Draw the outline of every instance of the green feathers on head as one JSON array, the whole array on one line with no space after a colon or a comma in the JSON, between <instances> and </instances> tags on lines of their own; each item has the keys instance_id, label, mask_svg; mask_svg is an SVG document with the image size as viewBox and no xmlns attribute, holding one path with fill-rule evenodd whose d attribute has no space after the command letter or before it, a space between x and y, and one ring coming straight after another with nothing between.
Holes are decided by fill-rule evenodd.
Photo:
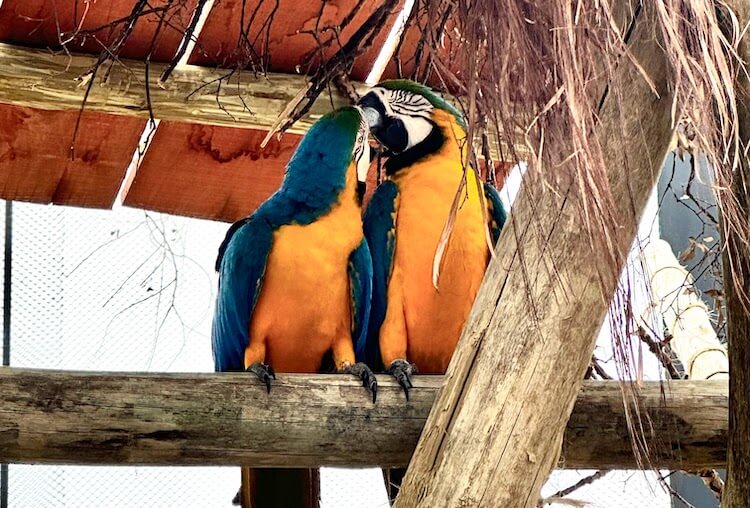
<instances>
[{"instance_id":1,"label":"green feathers on head","mask_svg":"<svg viewBox=\"0 0 750 508\"><path fill-rule=\"evenodd\" d=\"M394 79L381 82L377 86L390 90L404 90L424 97L436 108L447 112L453 115L461 127L466 129L465 121L461 113L452 105L427 86L407 79Z\"/></svg>"},{"instance_id":2,"label":"green feathers on head","mask_svg":"<svg viewBox=\"0 0 750 508\"><path fill-rule=\"evenodd\" d=\"M340 190L344 188L347 168L352 160L353 150L362 120L360 111L353 107L344 107L325 115L315 122L302 139L287 165L286 177L282 186L289 194L299 197L303 195L306 202L313 202L319 197L327 203L334 202Z\"/></svg>"},{"instance_id":3,"label":"green feathers on head","mask_svg":"<svg viewBox=\"0 0 750 508\"><path fill-rule=\"evenodd\" d=\"M355 136L360 127L362 120L360 111L356 108L352 106L347 106L338 109L325 115L322 119L332 120L346 132L350 132Z\"/></svg>"}]
</instances>

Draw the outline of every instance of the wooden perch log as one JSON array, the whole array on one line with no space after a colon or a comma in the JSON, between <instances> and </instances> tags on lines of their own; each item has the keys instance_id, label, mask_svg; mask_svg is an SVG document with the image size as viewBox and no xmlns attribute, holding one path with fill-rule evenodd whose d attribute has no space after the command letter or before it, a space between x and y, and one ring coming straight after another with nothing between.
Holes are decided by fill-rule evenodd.
<instances>
[{"instance_id":1,"label":"wooden perch log","mask_svg":"<svg viewBox=\"0 0 750 508\"><path fill-rule=\"evenodd\" d=\"M380 389L377 404L372 404L362 386L352 377L341 375L280 375L269 396L255 380L244 374L150 374L92 373L0 368L0 463L28 463L214 465L240 464L281 467L354 466L406 466L443 380L442 376L416 376L410 402L406 402L401 390L391 377L379 376ZM644 407L648 409L656 437L650 445L657 468L691 469L724 465L727 422L727 385L720 381L676 381L662 387L657 383L646 383L642 390ZM633 456L620 388L616 382L585 382L566 432L560 468L638 468Z\"/></svg>"}]
</instances>

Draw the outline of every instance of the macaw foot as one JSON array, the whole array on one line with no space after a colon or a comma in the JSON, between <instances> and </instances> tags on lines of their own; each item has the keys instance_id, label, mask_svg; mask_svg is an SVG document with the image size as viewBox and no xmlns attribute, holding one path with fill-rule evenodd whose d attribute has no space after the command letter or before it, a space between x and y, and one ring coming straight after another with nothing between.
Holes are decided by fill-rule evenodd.
<instances>
[{"instance_id":1,"label":"macaw foot","mask_svg":"<svg viewBox=\"0 0 750 508\"><path fill-rule=\"evenodd\" d=\"M360 362L348 365L341 370L341 372L351 374L358 377L362 382L363 386L367 388L372 394L373 403L376 403L377 391L377 380L371 369L364 363Z\"/></svg>"},{"instance_id":2,"label":"macaw foot","mask_svg":"<svg viewBox=\"0 0 750 508\"><path fill-rule=\"evenodd\" d=\"M416 365L413 364L404 359L398 359L393 361L387 371L390 374L395 377L401 387L403 388L407 401L409 400L409 391L413 386L411 380L411 376L417 372Z\"/></svg>"},{"instance_id":3,"label":"macaw foot","mask_svg":"<svg viewBox=\"0 0 750 508\"><path fill-rule=\"evenodd\" d=\"M248 367L245 371L253 373L257 375L261 382L265 383L267 388L267 392L270 393L271 387L271 383L272 379L276 379L275 373L272 367L263 363L255 362Z\"/></svg>"}]
</instances>

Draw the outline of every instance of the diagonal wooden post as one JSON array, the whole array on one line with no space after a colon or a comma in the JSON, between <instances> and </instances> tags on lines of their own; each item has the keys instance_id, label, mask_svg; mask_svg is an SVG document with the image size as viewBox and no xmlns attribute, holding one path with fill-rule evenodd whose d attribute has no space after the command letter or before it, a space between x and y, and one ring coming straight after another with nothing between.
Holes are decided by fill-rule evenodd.
<instances>
[{"instance_id":1,"label":"diagonal wooden post","mask_svg":"<svg viewBox=\"0 0 750 508\"><path fill-rule=\"evenodd\" d=\"M447 373L446 380L434 404L396 502L396 507L535 507L543 483L558 460L565 427L577 395L609 302L603 297L597 273L608 270L593 253L577 211L582 200L575 182L559 182L556 188L545 187L536 171L530 170L496 250L497 258L492 262ZM658 89L654 92L627 58L618 65L600 103L598 131L610 183L616 202L620 230L609 231L623 264L636 232L639 218L660 171L672 133L670 111L673 99L667 87L667 62L647 6L637 13L627 41L633 56ZM604 289L607 296L615 293L615 279Z\"/></svg>"}]
</instances>

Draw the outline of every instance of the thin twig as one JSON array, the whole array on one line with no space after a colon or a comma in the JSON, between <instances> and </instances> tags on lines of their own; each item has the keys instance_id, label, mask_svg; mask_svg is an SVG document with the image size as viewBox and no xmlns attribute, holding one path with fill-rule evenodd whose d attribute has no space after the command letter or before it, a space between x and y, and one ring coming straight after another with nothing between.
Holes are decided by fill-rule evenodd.
<instances>
[{"instance_id":1,"label":"thin twig","mask_svg":"<svg viewBox=\"0 0 750 508\"><path fill-rule=\"evenodd\" d=\"M592 483L608 474L612 470L603 469L583 478L573 485L558 491L550 497L564 497L570 494L584 486Z\"/></svg>"},{"instance_id":2,"label":"thin twig","mask_svg":"<svg viewBox=\"0 0 750 508\"><path fill-rule=\"evenodd\" d=\"M208 0L198 0L198 1L193 11L189 24L184 33L183 38L177 51L168 65L162 73L160 77L160 83L166 82L176 67L188 48L197 26L201 18L202 13Z\"/></svg>"},{"instance_id":3,"label":"thin twig","mask_svg":"<svg viewBox=\"0 0 750 508\"><path fill-rule=\"evenodd\" d=\"M666 349L668 341L663 342L655 340L643 327L639 326L637 333L641 341L643 341L647 345L649 349L657 358L667 371L672 379L684 379L674 364L667 350Z\"/></svg>"}]
</instances>

